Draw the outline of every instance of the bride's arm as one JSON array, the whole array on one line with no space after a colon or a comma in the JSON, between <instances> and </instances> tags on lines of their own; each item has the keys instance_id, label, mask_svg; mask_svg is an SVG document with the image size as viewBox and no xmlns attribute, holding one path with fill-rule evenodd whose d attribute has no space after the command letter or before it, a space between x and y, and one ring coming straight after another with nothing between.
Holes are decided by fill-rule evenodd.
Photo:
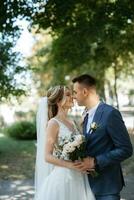
<instances>
[{"instance_id":1,"label":"bride's arm","mask_svg":"<svg viewBox=\"0 0 134 200\"><path fill-rule=\"evenodd\" d=\"M67 161L60 159L57 158L53 156L53 154L54 144L56 143L59 131L59 126L57 122L53 120L50 120L48 123L47 130L46 129L47 133L47 134L45 153L45 158L46 162L50 162L49 163L63 167L68 167L66 168L74 169L74 167L73 162Z\"/></svg>"}]
</instances>

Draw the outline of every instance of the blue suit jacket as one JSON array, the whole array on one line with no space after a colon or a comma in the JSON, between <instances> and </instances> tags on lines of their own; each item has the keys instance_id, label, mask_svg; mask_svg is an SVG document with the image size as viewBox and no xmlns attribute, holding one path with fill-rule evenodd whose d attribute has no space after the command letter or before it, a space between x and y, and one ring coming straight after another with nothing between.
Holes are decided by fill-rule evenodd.
<instances>
[{"instance_id":1,"label":"blue suit jacket","mask_svg":"<svg viewBox=\"0 0 134 200\"><path fill-rule=\"evenodd\" d=\"M122 171L120 163L132 155L132 146L128 133L121 116L120 112L116 109L111 106L104 103L100 103L97 109L94 117L93 122L95 122L100 126L90 134L88 134L88 135L84 133L86 136L87 143L86 147L86 151L87 155L92 157L96 157L98 165L99 165L99 176L95 178L94 178L90 175L88 175L90 185L95 195L102 195L115 194L120 192L124 184L124 180L123 178Z\"/></svg>"}]
</instances>

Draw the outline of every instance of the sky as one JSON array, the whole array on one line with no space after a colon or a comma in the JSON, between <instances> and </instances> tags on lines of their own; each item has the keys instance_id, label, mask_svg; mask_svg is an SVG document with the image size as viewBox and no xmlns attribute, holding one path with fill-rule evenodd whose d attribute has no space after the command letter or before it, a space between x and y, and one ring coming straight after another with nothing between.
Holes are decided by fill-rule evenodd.
<instances>
[{"instance_id":1,"label":"sky","mask_svg":"<svg viewBox=\"0 0 134 200\"><path fill-rule=\"evenodd\" d=\"M30 56L32 52L32 47L34 43L34 39L32 35L28 30L28 27L29 23L27 21L23 20L15 22L23 29L20 37L18 40L16 45L14 49L16 51L22 53L23 56L26 57ZM14 120L13 113L14 115L15 108L7 105L8 104L4 104L0 106L0 113L2 113L2 115L7 123L12 123ZM30 83L30 80L29 81Z\"/></svg>"},{"instance_id":2,"label":"sky","mask_svg":"<svg viewBox=\"0 0 134 200\"><path fill-rule=\"evenodd\" d=\"M28 27L29 23L27 21L23 20L19 21L21 20L17 21L17 23L23 30L20 37L17 42L15 49L15 51L21 52L22 53L24 57L30 56L32 52L32 47L34 43L34 39L32 35L28 30Z\"/></svg>"}]
</instances>

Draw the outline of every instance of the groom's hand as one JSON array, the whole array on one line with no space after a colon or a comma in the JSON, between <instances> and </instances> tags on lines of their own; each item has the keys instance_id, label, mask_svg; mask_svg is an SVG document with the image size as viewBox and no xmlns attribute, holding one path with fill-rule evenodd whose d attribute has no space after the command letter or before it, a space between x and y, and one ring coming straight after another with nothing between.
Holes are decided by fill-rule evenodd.
<instances>
[{"instance_id":1,"label":"groom's hand","mask_svg":"<svg viewBox=\"0 0 134 200\"><path fill-rule=\"evenodd\" d=\"M83 161L77 161L74 163L74 167L78 170L82 172L88 171L90 174L90 171L94 171L95 165L95 163L94 158L90 157L86 157L88 158L84 158Z\"/></svg>"}]
</instances>

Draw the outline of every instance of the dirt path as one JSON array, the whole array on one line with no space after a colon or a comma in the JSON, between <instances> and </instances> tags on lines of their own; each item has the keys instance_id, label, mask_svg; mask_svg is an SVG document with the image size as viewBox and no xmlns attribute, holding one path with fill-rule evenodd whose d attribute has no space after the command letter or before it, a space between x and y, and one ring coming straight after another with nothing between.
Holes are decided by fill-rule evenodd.
<instances>
[{"instance_id":1,"label":"dirt path","mask_svg":"<svg viewBox=\"0 0 134 200\"><path fill-rule=\"evenodd\" d=\"M126 177L125 178L126 187L124 187L121 194L123 194L121 196L123 200L134 200L134 178L132 174L132 176L128 175L130 176Z\"/></svg>"},{"instance_id":2,"label":"dirt path","mask_svg":"<svg viewBox=\"0 0 134 200\"><path fill-rule=\"evenodd\" d=\"M0 181L0 200L32 200L33 198L34 193L33 180L20 180L14 181L2 180L4 181Z\"/></svg>"},{"instance_id":3,"label":"dirt path","mask_svg":"<svg viewBox=\"0 0 134 200\"><path fill-rule=\"evenodd\" d=\"M0 200L33 200L34 193L33 180L22 180L12 181L5 180L1 181L0 182ZM121 194L122 194L121 196L122 200L134 200L134 178L130 176L125 178L126 186L123 190Z\"/></svg>"}]
</instances>

